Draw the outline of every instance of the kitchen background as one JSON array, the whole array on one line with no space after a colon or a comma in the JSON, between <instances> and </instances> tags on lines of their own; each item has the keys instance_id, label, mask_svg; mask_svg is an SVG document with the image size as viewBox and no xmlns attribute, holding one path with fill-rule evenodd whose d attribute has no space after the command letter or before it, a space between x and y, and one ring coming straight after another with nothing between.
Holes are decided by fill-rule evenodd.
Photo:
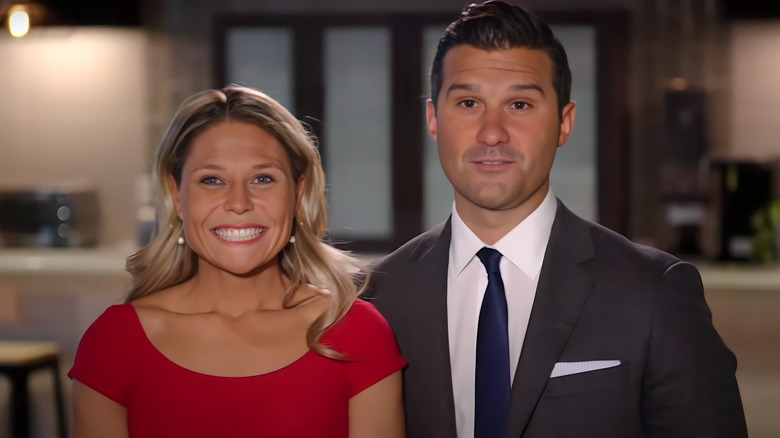
<instances>
[{"instance_id":1,"label":"kitchen background","mask_svg":"<svg viewBox=\"0 0 780 438\"><path fill-rule=\"evenodd\" d=\"M289 107L319 134L330 184L333 238L370 258L385 253L421 230L446 218L453 199L422 126L426 73L437 37L465 3L451 0L134 0L110 7L98 1L78 0L29 3L32 28L19 39L0 29L0 190L85 188L98 194L98 246L42 249L38 244L0 247L0 339L52 339L62 347L65 373L84 329L107 306L122 299L129 277L124 271L124 258L138 248L148 214L150 156L178 104L193 92L238 81L261 88ZM759 260L751 217L780 194L780 144L775 133L780 112L780 7L764 1L700 0L529 0L522 3L549 20L568 50L574 76L573 98L579 104L574 139L559 154L553 174L554 191L577 212L638 240L676 253L700 266L715 324L740 361L738 374L752 438L780 436L780 344L774 338L780 327L780 266L771 243L767 258ZM55 436L49 375L33 376L33 432L36 437ZM8 385L0 376L0 438L10 436ZM0 19L4 20L14 1L0 1Z\"/></svg>"}]
</instances>

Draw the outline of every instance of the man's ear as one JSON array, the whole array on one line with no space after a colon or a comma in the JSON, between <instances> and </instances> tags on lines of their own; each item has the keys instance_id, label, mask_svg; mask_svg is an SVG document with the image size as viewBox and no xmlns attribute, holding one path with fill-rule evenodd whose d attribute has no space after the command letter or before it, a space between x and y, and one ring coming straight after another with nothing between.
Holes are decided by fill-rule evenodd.
<instances>
[{"instance_id":1,"label":"man's ear","mask_svg":"<svg viewBox=\"0 0 780 438\"><path fill-rule=\"evenodd\" d=\"M173 176L169 175L167 180L168 184L168 189L171 194L175 209L178 216L181 220L182 214L180 195L180 191L178 186Z\"/></svg>"},{"instance_id":2,"label":"man's ear","mask_svg":"<svg viewBox=\"0 0 780 438\"><path fill-rule=\"evenodd\" d=\"M558 143L558 147L563 146L569 139L573 129L576 113L576 103L572 101L565 105L562 111L559 132Z\"/></svg>"},{"instance_id":3,"label":"man's ear","mask_svg":"<svg viewBox=\"0 0 780 438\"><path fill-rule=\"evenodd\" d=\"M437 129L436 110L431 99L426 100L426 113L428 129L429 133L435 142L437 140Z\"/></svg>"}]
</instances>

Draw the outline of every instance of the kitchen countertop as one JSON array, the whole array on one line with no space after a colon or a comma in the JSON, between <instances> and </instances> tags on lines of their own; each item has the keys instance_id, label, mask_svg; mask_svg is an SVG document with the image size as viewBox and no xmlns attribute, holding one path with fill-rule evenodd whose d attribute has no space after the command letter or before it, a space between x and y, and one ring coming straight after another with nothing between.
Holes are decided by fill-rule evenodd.
<instances>
[{"instance_id":1,"label":"kitchen countertop","mask_svg":"<svg viewBox=\"0 0 780 438\"><path fill-rule=\"evenodd\" d=\"M64 274L75 275L100 275L127 274L125 270L126 259L133 251L110 248L62 248L40 249L7 249L0 249L0 275L6 274L21 275Z\"/></svg>"},{"instance_id":2,"label":"kitchen countertop","mask_svg":"<svg viewBox=\"0 0 780 438\"><path fill-rule=\"evenodd\" d=\"M780 292L780 264L764 265L740 263L694 263L699 270L706 290L774 291Z\"/></svg>"},{"instance_id":3,"label":"kitchen countertop","mask_svg":"<svg viewBox=\"0 0 780 438\"><path fill-rule=\"evenodd\" d=\"M40 275L45 274L94 275L127 275L125 268L127 256L135 252L135 248L33 249L7 249L0 249L0 275ZM709 290L773 290L780 291L780 264L764 265L741 263L724 264L708 262L694 262L700 271L705 288ZM369 261L377 258L376 254L364 256Z\"/></svg>"}]
</instances>

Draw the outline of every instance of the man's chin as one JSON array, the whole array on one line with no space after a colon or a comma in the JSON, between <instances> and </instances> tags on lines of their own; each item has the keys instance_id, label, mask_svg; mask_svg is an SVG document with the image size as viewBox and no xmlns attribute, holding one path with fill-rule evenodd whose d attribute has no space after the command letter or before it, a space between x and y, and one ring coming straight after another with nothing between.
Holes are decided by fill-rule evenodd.
<instances>
[{"instance_id":1,"label":"man's chin","mask_svg":"<svg viewBox=\"0 0 780 438\"><path fill-rule=\"evenodd\" d=\"M502 211L509 210L518 206L521 202L517 194L511 192L501 185L497 187L491 187L476 191L472 193L468 193L466 196L462 196L463 200L472 206L481 209L491 211Z\"/></svg>"}]
</instances>

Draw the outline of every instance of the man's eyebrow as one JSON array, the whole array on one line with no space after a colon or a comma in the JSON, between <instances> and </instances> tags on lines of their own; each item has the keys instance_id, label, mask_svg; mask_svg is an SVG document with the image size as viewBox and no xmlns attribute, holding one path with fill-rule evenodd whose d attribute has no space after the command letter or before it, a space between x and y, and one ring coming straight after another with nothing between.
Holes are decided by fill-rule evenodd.
<instances>
[{"instance_id":1,"label":"man's eyebrow","mask_svg":"<svg viewBox=\"0 0 780 438\"><path fill-rule=\"evenodd\" d=\"M538 91L543 97L545 94L544 90L540 85L533 83L529 83L525 84L516 84L510 87L513 91L520 91L533 90Z\"/></svg>"},{"instance_id":2,"label":"man's eyebrow","mask_svg":"<svg viewBox=\"0 0 780 438\"><path fill-rule=\"evenodd\" d=\"M480 88L477 84L463 83L452 83L447 89L445 95L446 96L455 91L461 90L469 92L474 92L479 90ZM545 94L544 89L540 85L533 83L524 83L520 84L515 84L509 87L513 91L522 91L533 90L539 92L543 97Z\"/></svg>"},{"instance_id":3,"label":"man's eyebrow","mask_svg":"<svg viewBox=\"0 0 780 438\"><path fill-rule=\"evenodd\" d=\"M466 83L452 83L447 89L445 95L449 95L451 93L458 90L469 91L473 92L479 90L480 87L478 85Z\"/></svg>"}]
</instances>

